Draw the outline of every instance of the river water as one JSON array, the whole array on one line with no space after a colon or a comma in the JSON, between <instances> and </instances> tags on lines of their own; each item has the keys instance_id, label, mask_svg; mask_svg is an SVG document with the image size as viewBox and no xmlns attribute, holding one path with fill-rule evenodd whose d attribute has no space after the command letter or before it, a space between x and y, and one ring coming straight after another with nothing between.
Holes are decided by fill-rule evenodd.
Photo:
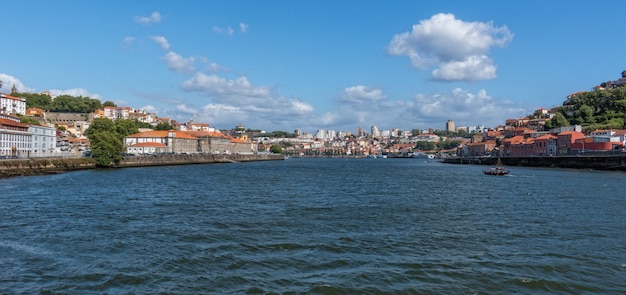
<instances>
[{"instance_id":1,"label":"river water","mask_svg":"<svg viewBox=\"0 0 626 295\"><path fill-rule=\"evenodd\" d=\"M508 176L483 176L483 166L446 164L415 159L292 159L277 161L77 171L63 174L0 179L0 294L517 294L624 294L626 290L626 206L624 173L559 169L514 167Z\"/></svg>"}]
</instances>

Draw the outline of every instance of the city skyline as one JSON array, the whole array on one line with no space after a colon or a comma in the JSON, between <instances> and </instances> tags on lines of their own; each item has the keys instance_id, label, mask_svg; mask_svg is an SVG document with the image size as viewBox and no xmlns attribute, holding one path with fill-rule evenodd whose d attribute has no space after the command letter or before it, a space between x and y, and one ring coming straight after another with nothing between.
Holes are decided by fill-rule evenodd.
<instances>
[{"instance_id":1,"label":"city skyline","mask_svg":"<svg viewBox=\"0 0 626 295\"><path fill-rule=\"evenodd\" d=\"M588 89L604 81L617 79L624 67L624 58L610 32L619 30L620 11L609 7L620 5L617 1L550 3L538 2L483 2L451 1L439 3L363 1L358 3L321 1L305 2L188 1L183 4L172 2L119 2L89 3L78 1L15 1L3 4L3 10L24 15L4 24L10 42L0 59L1 92L9 93L14 84L20 93L49 91L55 94L83 95L151 112L183 122L195 117L220 129L228 129L240 123L253 129L315 132L320 129L354 132L359 127L366 129L375 124L380 130L443 129L447 120L453 120L457 126L499 126L507 119L531 114L536 109L561 105L568 94ZM590 38L607 34L606 38Z\"/></svg>"}]
</instances>

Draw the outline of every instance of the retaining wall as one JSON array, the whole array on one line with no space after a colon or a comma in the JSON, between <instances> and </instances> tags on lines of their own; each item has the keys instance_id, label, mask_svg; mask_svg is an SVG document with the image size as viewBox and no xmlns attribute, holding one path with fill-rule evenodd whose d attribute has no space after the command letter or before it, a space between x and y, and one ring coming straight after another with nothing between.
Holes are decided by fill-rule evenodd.
<instances>
[{"instance_id":1,"label":"retaining wall","mask_svg":"<svg viewBox=\"0 0 626 295\"><path fill-rule=\"evenodd\" d=\"M181 165L196 164L223 163L230 163L275 160L284 160L283 155L277 154L241 155L240 154L230 155L192 154L187 155L179 154L163 154L159 155L139 156L126 157L117 165L113 168L152 166ZM0 178L19 176L41 175L54 174L77 170L92 169L96 168L95 159L91 158L48 158L44 159L30 159L0 160Z\"/></svg>"}]
</instances>

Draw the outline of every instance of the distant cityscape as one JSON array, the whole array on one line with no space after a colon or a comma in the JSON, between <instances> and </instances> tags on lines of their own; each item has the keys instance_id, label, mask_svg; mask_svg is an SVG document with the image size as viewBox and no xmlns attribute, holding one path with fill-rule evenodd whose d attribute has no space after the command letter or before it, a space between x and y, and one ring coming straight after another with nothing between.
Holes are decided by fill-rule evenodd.
<instances>
[{"instance_id":1,"label":"distant cityscape","mask_svg":"<svg viewBox=\"0 0 626 295\"><path fill-rule=\"evenodd\" d=\"M113 121L122 119L140 122L149 127L139 128L139 133L126 136L123 142L127 155L139 155L161 153L179 153L246 154L278 152L291 156L377 156L406 157L427 154L443 157L465 157L498 156L504 157L555 156L594 152L599 153L623 151L626 141L626 131L622 129L604 129L583 133L582 126L577 124L549 128L552 119L562 111L563 105L552 109L538 108L532 115L507 120L501 125L493 127L478 126L457 126L452 118L442 123L442 129L424 129L402 130L396 129L380 130L373 124L368 131L358 126L354 132L319 129L313 134L296 129L292 134L285 132L278 134L247 128L242 124L226 130L219 130L192 117L188 122L180 122L138 109L108 105L89 113L50 112L39 108L26 108L26 99L16 96L17 92L14 85L11 94L0 93L0 158L73 157L80 157L90 150L90 141L84 134L94 119L105 118ZM592 91L603 91L607 89L617 89L626 85L626 70L620 79L603 83ZM160 124L171 126L170 130L154 130ZM22 123L24 116L37 123ZM575 99L580 92L568 96L568 100Z\"/></svg>"}]
</instances>

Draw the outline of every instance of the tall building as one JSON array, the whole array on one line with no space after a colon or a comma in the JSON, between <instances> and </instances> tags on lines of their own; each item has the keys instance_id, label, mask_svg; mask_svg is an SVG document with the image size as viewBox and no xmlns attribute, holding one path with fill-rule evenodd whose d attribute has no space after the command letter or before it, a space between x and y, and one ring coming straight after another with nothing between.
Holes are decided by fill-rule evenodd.
<instances>
[{"instance_id":1,"label":"tall building","mask_svg":"<svg viewBox=\"0 0 626 295\"><path fill-rule=\"evenodd\" d=\"M372 125L371 128L371 133L372 137L379 137L381 136L380 132L377 127L378 126Z\"/></svg>"},{"instance_id":2,"label":"tall building","mask_svg":"<svg viewBox=\"0 0 626 295\"><path fill-rule=\"evenodd\" d=\"M357 127L356 132L356 136L358 137L362 137L366 135L365 131L360 127Z\"/></svg>"},{"instance_id":3,"label":"tall building","mask_svg":"<svg viewBox=\"0 0 626 295\"><path fill-rule=\"evenodd\" d=\"M455 124L453 120L447 120L446 125L446 131L456 132L454 131L456 131L455 126Z\"/></svg>"}]
</instances>

